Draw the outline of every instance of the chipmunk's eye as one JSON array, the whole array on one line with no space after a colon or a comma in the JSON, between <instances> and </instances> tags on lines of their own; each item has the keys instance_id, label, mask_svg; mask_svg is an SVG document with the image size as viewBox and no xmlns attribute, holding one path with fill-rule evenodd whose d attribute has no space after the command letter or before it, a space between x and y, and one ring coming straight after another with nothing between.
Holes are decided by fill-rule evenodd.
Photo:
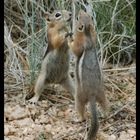
<instances>
[{"instance_id":1,"label":"chipmunk's eye","mask_svg":"<svg viewBox=\"0 0 140 140\"><path fill-rule=\"evenodd\" d=\"M55 16L57 18L61 16L61 13L56 13Z\"/></svg>"},{"instance_id":2,"label":"chipmunk's eye","mask_svg":"<svg viewBox=\"0 0 140 140\"><path fill-rule=\"evenodd\" d=\"M77 16L76 20L78 21L79 19Z\"/></svg>"}]
</instances>

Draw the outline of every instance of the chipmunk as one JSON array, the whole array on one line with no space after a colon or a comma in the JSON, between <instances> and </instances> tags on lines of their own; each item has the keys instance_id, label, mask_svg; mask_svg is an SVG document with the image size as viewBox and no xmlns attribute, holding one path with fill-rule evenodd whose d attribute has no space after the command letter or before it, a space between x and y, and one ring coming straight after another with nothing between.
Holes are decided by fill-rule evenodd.
<instances>
[{"instance_id":1,"label":"chipmunk","mask_svg":"<svg viewBox=\"0 0 140 140\"><path fill-rule=\"evenodd\" d=\"M93 26L91 17L85 12L81 9L78 14L78 18L76 22L76 27L73 36L69 37L68 38L68 44L72 51L76 57L75 76L75 107L77 111L80 116L80 120L83 121L85 120L85 116L84 114L85 110L85 106L88 102L89 104L91 115L91 126L88 133L87 134L87 140L95 140L97 131L98 131L99 125L98 119L96 111L96 101L98 101L101 105L103 109L106 109L107 105L106 98L104 93L102 76L97 56L96 49L96 33Z\"/></svg>"},{"instance_id":2,"label":"chipmunk","mask_svg":"<svg viewBox=\"0 0 140 140\"><path fill-rule=\"evenodd\" d=\"M39 98L45 87L48 84L54 83L55 84L60 84L73 95L74 93L74 89L73 82L69 74L69 49L66 37L67 37L68 30L67 27L72 17L72 16L71 12L64 10L54 10L54 12L52 13L47 12L45 13L45 17L47 24L47 31L48 47L46 52L41 66L41 70L36 82L34 89L34 91L35 95L27 102L34 103L36 103L39 99Z\"/></svg>"}]
</instances>

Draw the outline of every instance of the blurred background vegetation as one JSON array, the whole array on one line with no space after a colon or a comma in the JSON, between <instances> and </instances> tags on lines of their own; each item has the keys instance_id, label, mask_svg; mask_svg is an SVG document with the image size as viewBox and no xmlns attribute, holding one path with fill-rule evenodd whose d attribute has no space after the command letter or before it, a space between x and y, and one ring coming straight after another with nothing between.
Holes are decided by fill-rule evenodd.
<instances>
[{"instance_id":1,"label":"blurred background vegetation","mask_svg":"<svg viewBox=\"0 0 140 140\"><path fill-rule=\"evenodd\" d=\"M72 11L75 16L78 10L79 9L86 9L89 14L93 17L97 33L97 43L98 53L99 59L103 68L105 69L107 64L111 64L113 68L116 67L123 67L127 66L129 67L131 63L135 63L136 44L135 25L135 20L136 4L135 0L81 0L77 1L67 0L4 0L4 42L5 76L5 87L12 91L11 87L12 85L13 89L18 89L18 87L24 91L26 85L31 84L35 79L40 68L40 64L43 56L44 51L47 45L45 41L46 27L45 21L42 15L44 11L49 11L55 9L64 9ZM22 87L18 85L22 85Z\"/></svg>"}]
</instances>

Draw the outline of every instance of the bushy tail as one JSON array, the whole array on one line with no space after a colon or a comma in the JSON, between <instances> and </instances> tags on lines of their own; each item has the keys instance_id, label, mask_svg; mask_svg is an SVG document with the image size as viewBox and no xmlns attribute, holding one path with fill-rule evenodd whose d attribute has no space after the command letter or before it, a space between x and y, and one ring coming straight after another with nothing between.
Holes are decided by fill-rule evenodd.
<instances>
[{"instance_id":1,"label":"bushy tail","mask_svg":"<svg viewBox=\"0 0 140 140\"><path fill-rule=\"evenodd\" d=\"M93 99L89 102L90 106L91 118L91 125L89 131L87 135L87 140L95 140L97 131L98 131L99 125L98 119L96 111L96 103L95 98Z\"/></svg>"}]
</instances>

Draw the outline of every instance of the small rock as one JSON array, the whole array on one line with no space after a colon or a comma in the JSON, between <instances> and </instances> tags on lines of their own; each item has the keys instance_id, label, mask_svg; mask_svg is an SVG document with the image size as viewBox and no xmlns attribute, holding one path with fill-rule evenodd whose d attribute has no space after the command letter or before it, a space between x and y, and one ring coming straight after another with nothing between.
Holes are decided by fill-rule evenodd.
<instances>
[{"instance_id":1,"label":"small rock","mask_svg":"<svg viewBox=\"0 0 140 140\"><path fill-rule=\"evenodd\" d=\"M67 109L64 113L65 116L69 116L69 115L72 111L72 109Z\"/></svg>"},{"instance_id":2,"label":"small rock","mask_svg":"<svg viewBox=\"0 0 140 140\"><path fill-rule=\"evenodd\" d=\"M35 140L35 136L31 135L24 137L24 140Z\"/></svg>"},{"instance_id":3,"label":"small rock","mask_svg":"<svg viewBox=\"0 0 140 140\"><path fill-rule=\"evenodd\" d=\"M3 139L6 140L21 140L23 139L15 136L9 136Z\"/></svg>"},{"instance_id":4,"label":"small rock","mask_svg":"<svg viewBox=\"0 0 140 140\"><path fill-rule=\"evenodd\" d=\"M18 105L17 105L13 107L12 108L8 106L5 107L5 109L4 113L6 118L11 121L11 120L15 120L23 118L28 117L28 111L24 108L23 108Z\"/></svg>"},{"instance_id":5,"label":"small rock","mask_svg":"<svg viewBox=\"0 0 140 140\"><path fill-rule=\"evenodd\" d=\"M47 117L44 115L40 115L38 121L38 122L43 123L47 123L48 121Z\"/></svg>"},{"instance_id":6,"label":"small rock","mask_svg":"<svg viewBox=\"0 0 140 140\"><path fill-rule=\"evenodd\" d=\"M126 131L128 132L131 138L136 136L136 131L134 130L130 130Z\"/></svg>"},{"instance_id":7,"label":"small rock","mask_svg":"<svg viewBox=\"0 0 140 140\"><path fill-rule=\"evenodd\" d=\"M5 127L4 131L4 135L7 136L8 136L8 135L10 131L11 130L7 127Z\"/></svg>"},{"instance_id":8,"label":"small rock","mask_svg":"<svg viewBox=\"0 0 140 140\"><path fill-rule=\"evenodd\" d=\"M115 135L111 135L111 136L107 134L103 133L102 134L101 132L97 134L97 139L100 140L116 140L116 136Z\"/></svg>"},{"instance_id":9,"label":"small rock","mask_svg":"<svg viewBox=\"0 0 140 140\"><path fill-rule=\"evenodd\" d=\"M60 117L64 116L64 112L63 111L59 111L57 115L59 117Z\"/></svg>"},{"instance_id":10,"label":"small rock","mask_svg":"<svg viewBox=\"0 0 140 140\"><path fill-rule=\"evenodd\" d=\"M46 132L49 132L47 133L51 132L52 128L52 125L51 124L47 124L45 127Z\"/></svg>"},{"instance_id":11,"label":"small rock","mask_svg":"<svg viewBox=\"0 0 140 140\"><path fill-rule=\"evenodd\" d=\"M5 125L4 130L4 134L5 136L14 135L12 134L16 133L16 129L13 127L9 125Z\"/></svg>"},{"instance_id":12,"label":"small rock","mask_svg":"<svg viewBox=\"0 0 140 140\"><path fill-rule=\"evenodd\" d=\"M31 118L23 118L25 119L17 120L14 121L17 126L19 127L23 127L31 125L33 122Z\"/></svg>"},{"instance_id":13,"label":"small rock","mask_svg":"<svg viewBox=\"0 0 140 140\"><path fill-rule=\"evenodd\" d=\"M118 140L126 140L130 139L130 138L129 134L124 131L123 130L120 134L120 138L119 136Z\"/></svg>"},{"instance_id":14,"label":"small rock","mask_svg":"<svg viewBox=\"0 0 140 140\"><path fill-rule=\"evenodd\" d=\"M116 140L116 136L115 135L111 135L108 140Z\"/></svg>"},{"instance_id":15,"label":"small rock","mask_svg":"<svg viewBox=\"0 0 140 140\"><path fill-rule=\"evenodd\" d=\"M31 135L33 133L33 129L28 127L29 128L24 128L22 132L22 133L24 136Z\"/></svg>"}]
</instances>

